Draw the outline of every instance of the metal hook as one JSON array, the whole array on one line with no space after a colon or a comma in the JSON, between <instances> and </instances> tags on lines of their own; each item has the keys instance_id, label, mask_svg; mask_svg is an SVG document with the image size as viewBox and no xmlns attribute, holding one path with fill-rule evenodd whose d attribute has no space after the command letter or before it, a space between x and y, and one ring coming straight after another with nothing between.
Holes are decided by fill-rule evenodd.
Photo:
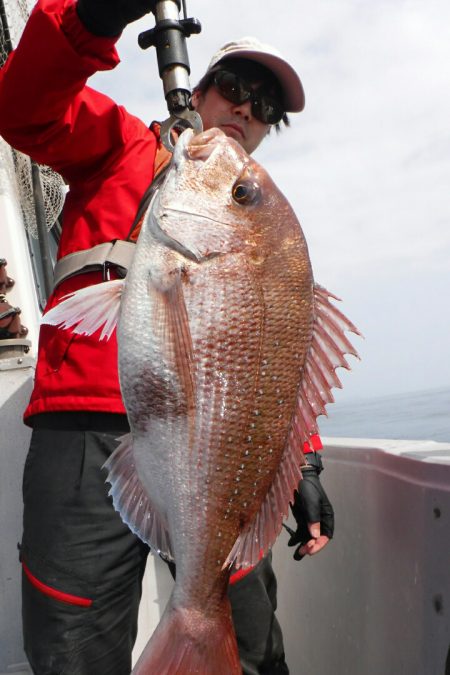
<instances>
[{"instance_id":1,"label":"metal hook","mask_svg":"<svg viewBox=\"0 0 450 675\"><path fill-rule=\"evenodd\" d=\"M174 127L180 127L184 129L192 128L195 134L203 132L203 125L200 115L195 111L186 109L176 114L173 114L161 123L161 140L163 144L169 152L173 152L175 145L173 142L171 133Z\"/></svg>"}]
</instances>

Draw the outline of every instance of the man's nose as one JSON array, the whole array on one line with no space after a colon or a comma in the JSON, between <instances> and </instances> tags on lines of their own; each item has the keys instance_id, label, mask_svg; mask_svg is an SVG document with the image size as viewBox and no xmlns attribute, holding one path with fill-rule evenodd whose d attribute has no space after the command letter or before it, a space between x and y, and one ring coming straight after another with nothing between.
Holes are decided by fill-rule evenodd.
<instances>
[{"instance_id":1,"label":"man's nose","mask_svg":"<svg viewBox=\"0 0 450 675\"><path fill-rule=\"evenodd\" d=\"M233 107L233 111L235 114L242 115L246 120L250 121L252 118L251 102L252 101L248 100L241 104L235 104Z\"/></svg>"}]
</instances>

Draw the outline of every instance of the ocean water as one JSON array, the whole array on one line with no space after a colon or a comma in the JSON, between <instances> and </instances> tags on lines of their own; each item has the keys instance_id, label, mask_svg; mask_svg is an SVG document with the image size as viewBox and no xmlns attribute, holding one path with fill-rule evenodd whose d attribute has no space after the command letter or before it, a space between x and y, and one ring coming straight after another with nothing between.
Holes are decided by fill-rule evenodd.
<instances>
[{"instance_id":1,"label":"ocean water","mask_svg":"<svg viewBox=\"0 0 450 675\"><path fill-rule=\"evenodd\" d=\"M328 418L322 416L318 419L321 436L415 440L433 440L443 442L450 442L450 388L440 388L431 390L385 396L368 399L333 403L327 406Z\"/></svg>"}]
</instances>

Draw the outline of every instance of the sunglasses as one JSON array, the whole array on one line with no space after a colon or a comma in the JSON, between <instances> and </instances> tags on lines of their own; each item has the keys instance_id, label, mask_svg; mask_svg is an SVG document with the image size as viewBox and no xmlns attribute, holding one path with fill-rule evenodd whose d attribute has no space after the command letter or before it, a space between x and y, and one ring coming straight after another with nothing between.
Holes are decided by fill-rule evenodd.
<instances>
[{"instance_id":1,"label":"sunglasses","mask_svg":"<svg viewBox=\"0 0 450 675\"><path fill-rule=\"evenodd\" d=\"M255 91L251 87L243 78L232 72L225 70L219 70L214 75L213 81L216 88L221 95L228 101L237 105L240 105L250 100L252 115L258 120L264 124L272 125L280 122L284 114L284 109L281 105L274 97L260 89Z\"/></svg>"}]
</instances>

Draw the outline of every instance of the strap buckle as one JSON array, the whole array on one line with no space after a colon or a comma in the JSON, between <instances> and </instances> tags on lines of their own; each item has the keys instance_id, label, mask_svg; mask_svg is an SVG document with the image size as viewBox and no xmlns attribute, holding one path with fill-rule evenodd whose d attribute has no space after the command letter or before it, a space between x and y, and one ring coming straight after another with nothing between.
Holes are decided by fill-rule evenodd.
<instances>
[{"instance_id":1,"label":"strap buckle","mask_svg":"<svg viewBox=\"0 0 450 675\"><path fill-rule=\"evenodd\" d=\"M110 281L110 271L112 266L110 262L106 260L103 264L102 267L102 278L103 282Z\"/></svg>"}]
</instances>

